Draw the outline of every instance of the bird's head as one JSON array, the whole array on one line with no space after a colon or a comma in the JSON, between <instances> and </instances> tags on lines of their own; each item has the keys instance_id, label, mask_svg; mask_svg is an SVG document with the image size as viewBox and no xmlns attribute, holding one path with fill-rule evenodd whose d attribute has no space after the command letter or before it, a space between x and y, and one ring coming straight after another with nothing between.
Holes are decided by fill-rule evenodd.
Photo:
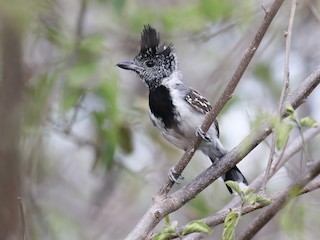
<instances>
[{"instance_id":1,"label":"bird's head","mask_svg":"<svg viewBox=\"0 0 320 240\"><path fill-rule=\"evenodd\" d=\"M172 44L167 45L165 44L160 45L160 40L159 33L153 28L149 25L145 25L143 30L141 34L140 51L133 61L129 61L119 62L117 66L124 69L129 70L135 71L151 90L156 88L161 85L162 81L166 78L170 76L177 68L177 61L175 52Z\"/></svg>"}]
</instances>

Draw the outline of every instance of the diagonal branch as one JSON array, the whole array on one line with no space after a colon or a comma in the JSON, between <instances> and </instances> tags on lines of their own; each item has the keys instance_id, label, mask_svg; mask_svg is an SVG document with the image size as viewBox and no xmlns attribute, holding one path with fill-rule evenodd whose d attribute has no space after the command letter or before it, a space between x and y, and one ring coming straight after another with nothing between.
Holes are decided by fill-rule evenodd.
<instances>
[{"instance_id":1,"label":"diagonal branch","mask_svg":"<svg viewBox=\"0 0 320 240\"><path fill-rule=\"evenodd\" d=\"M266 14L263 20L247 50L243 56L240 62L231 79L221 96L211 110L207 115L204 122L201 126L201 128L205 134L206 133L224 106L232 97L233 93L241 78L248 66L252 59L264 36L274 17L280 8L284 0L275 0L272 5L270 9ZM189 147L180 160L174 167L178 177L182 172L188 164L201 142L201 137L196 137L192 142L191 146ZM157 197L162 197L168 193L173 185L173 182L168 178L157 194Z\"/></svg>"}]
</instances>

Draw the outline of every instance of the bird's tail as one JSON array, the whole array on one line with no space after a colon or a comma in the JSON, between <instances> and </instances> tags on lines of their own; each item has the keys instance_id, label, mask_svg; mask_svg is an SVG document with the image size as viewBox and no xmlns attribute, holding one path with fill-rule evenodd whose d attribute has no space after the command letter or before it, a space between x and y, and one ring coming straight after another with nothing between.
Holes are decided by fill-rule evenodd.
<instances>
[{"instance_id":1,"label":"bird's tail","mask_svg":"<svg viewBox=\"0 0 320 240\"><path fill-rule=\"evenodd\" d=\"M221 176L224 182L229 181L235 181L239 183L241 188L244 190L247 188L248 184L247 180L238 168L239 167L235 166L227 172ZM211 158L210 156L211 161L213 162L218 159L222 158L226 153L227 152L222 152L220 156L218 156L218 158L216 153L215 158ZM233 194L235 193L230 187L226 185L226 186L231 194Z\"/></svg>"},{"instance_id":2,"label":"bird's tail","mask_svg":"<svg viewBox=\"0 0 320 240\"><path fill-rule=\"evenodd\" d=\"M221 176L224 181L225 182L230 181L234 181L239 183L241 190L245 191L248 187L248 183L246 179L237 166L235 166L227 172ZM227 152L223 147L219 140L216 139L216 143L215 141L212 148L212 145L207 152L206 152L212 162L213 163L218 160L222 158L226 155ZM230 187L226 185L230 193L233 194L235 193Z\"/></svg>"},{"instance_id":3,"label":"bird's tail","mask_svg":"<svg viewBox=\"0 0 320 240\"><path fill-rule=\"evenodd\" d=\"M223 178L224 182L229 181L235 181L239 183L241 188L246 189L248 185L248 183L246 179L237 166L235 166L223 175L222 176L222 180ZM230 193L233 194L234 192L230 187L226 185Z\"/></svg>"}]
</instances>

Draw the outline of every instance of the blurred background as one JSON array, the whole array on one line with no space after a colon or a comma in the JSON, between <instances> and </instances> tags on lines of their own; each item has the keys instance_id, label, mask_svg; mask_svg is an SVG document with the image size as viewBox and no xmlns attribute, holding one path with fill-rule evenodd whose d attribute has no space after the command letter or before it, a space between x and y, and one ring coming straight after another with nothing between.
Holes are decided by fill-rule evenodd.
<instances>
[{"instance_id":1,"label":"blurred background","mask_svg":"<svg viewBox=\"0 0 320 240\"><path fill-rule=\"evenodd\" d=\"M18 43L7 39L5 29L1 34L2 43L1 75L5 79L6 63L13 52L17 51L20 64L15 71L21 70L23 91L12 91L14 98L21 93L19 121L11 122L9 132L16 132L15 138L19 155L16 159L22 171L16 171L21 180L20 190L25 222L26 239L79 240L124 239L152 203L152 198L166 178L168 169L184 154L165 141L151 123L148 116L148 91L140 79L132 73L118 69L115 65L118 61L134 59L139 50L140 33L145 24L150 24L160 32L161 41L174 44L185 83L199 91L213 103L217 100L233 73L254 35L272 1L208 0L175 0L161 1L139 0L19 0L1 1L2 29L11 24ZM291 2L286 0L274 20L253 60L231 99L219 116L221 141L227 149L232 149L251 131L264 113L272 113L278 106L284 71L285 43L284 33L287 29ZM291 91L295 89L320 63L320 2L316 0L299 1L295 15L290 58ZM294 201L279 214L257 235L256 239L316 239L320 232L317 225L320 212L319 192L315 191ZM223 182L217 181L175 213L171 214L171 219L183 225L193 220L212 215L232 199ZM271 139L268 138L247 156L238 166L250 182L264 171L269 156ZM282 169L268 184L268 191L273 192L284 189L301 170L301 152L292 159L290 166ZM208 167L211 163L203 154L197 153L184 172L185 180L172 190L180 188ZM310 116L320 123L320 90L316 89L298 112L299 117ZM316 159L319 155L320 138L316 137L308 146L310 155ZM239 228L243 229L249 221L260 212L256 211L242 218ZM209 239L219 239L222 231L222 226L215 228ZM10 104L2 104L1 118L10 111ZM289 142L299 136L295 129L290 136ZM1 145L8 140L6 135L0 135ZM10 179L2 195L12 188ZM2 168L2 177L7 169ZM164 225L159 224L158 231Z\"/></svg>"}]
</instances>

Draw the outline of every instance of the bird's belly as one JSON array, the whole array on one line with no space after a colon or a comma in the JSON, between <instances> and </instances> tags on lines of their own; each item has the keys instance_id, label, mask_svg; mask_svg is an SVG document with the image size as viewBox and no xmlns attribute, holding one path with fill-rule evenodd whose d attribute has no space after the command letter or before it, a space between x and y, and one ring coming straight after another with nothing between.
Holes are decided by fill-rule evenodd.
<instances>
[{"instance_id":1,"label":"bird's belly","mask_svg":"<svg viewBox=\"0 0 320 240\"><path fill-rule=\"evenodd\" d=\"M175 111L180 110L179 112L176 112L176 117L174 123L170 128L166 127L164 121L160 118L156 118L153 113L149 111L150 118L153 123L161 132L165 139L175 146L183 150L186 150L192 144L192 140L195 138L197 129L201 126L204 120L206 115L202 113L195 111L193 107L189 105L185 100L174 101ZM213 139L217 139L217 131L214 125L212 125L209 130L207 134ZM200 149L201 149L208 144L201 144ZM207 150L203 149L206 153Z\"/></svg>"},{"instance_id":2,"label":"bird's belly","mask_svg":"<svg viewBox=\"0 0 320 240\"><path fill-rule=\"evenodd\" d=\"M171 143L177 147L181 149L185 150L192 144L192 140L195 138L197 129L202 123L204 119L204 115L201 114L197 115L180 116L180 118L177 125L170 129L165 129L167 130L163 131L163 136Z\"/></svg>"}]
</instances>

